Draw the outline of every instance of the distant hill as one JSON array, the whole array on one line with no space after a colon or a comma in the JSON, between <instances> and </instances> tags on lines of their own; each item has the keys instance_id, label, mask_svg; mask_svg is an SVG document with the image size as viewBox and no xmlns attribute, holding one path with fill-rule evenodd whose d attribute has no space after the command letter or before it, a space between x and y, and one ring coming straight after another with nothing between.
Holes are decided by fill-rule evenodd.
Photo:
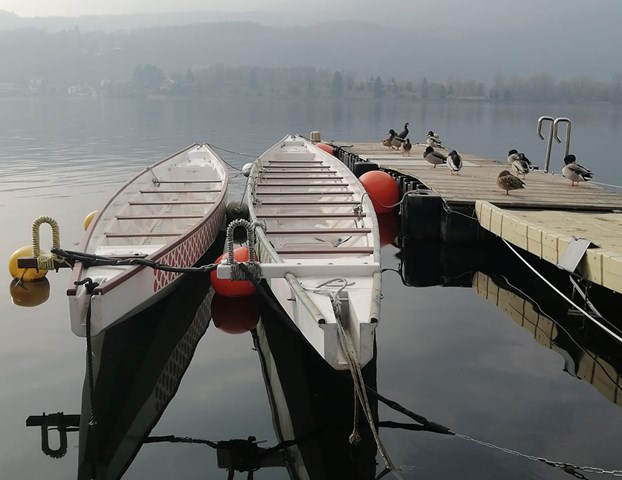
<instances>
[{"instance_id":1,"label":"distant hill","mask_svg":"<svg viewBox=\"0 0 622 480\"><path fill-rule=\"evenodd\" d=\"M213 65L281 67L310 66L325 69L355 72L361 76L379 75L384 79L444 81L448 78L470 79L492 83L496 74L525 76L550 72L557 80L582 75L609 82L613 73L622 71L622 64L612 59L616 48L622 43L622 31L617 25L620 8L618 0L546 2L527 0L520 2L475 2L458 15L454 12L456 1L438 0L428 10L416 9L417 15L395 9L374 17L361 6L360 11L344 12L336 8L329 12L311 9L303 12L255 12L236 14L202 12L115 16L21 18L0 10L0 81L34 77L68 77L86 79L128 79L137 64L154 64L168 74L190 68ZM359 21L364 16L374 19L374 23Z\"/></svg>"}]
</instances>

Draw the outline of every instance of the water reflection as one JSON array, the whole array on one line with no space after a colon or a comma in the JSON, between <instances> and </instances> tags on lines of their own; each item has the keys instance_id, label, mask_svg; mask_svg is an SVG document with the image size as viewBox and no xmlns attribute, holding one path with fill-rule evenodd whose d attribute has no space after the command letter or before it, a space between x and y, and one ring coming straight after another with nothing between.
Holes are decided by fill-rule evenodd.
<instances>
[{"instance_id":1,"label":"water reflection","mask_svg":"<svg viewBox=\"0 0 622 480\"><path fill-rule=\"evenodd\" d=\"M256 324L256 317L247 300L235 299L232 309L227 310L227 302L215 295L208 282L186 277L180 287L157 304L92 339L92 368L87 361L80 415L68 414L35 415L28 418L27 426L41 426L43 452L54 459L66 455L69 435L79 431L78 479L114 480L122 478L144 445L153 443L200 444L214 449L218 468L225 470L231 479L237 471L251 478L256 470L271 467L278 467L292 479L374 479L376 471L376 445L363 413L355 420L352 382L349 373L335 371L310 347L272 297L262 296L260 323L251 331L264 379L278 443L271 447L263 446L253 437L217 441L171 435L155 436L151 434L177 391L199 343L213 319L214 326L228 333L246 332ZM371 388L376 388L376 368L373 360L363 371L365 381ZM361 442L353 446L348 440L353 431L353 422L357 424ZM371 401L374 422L377 418L377 401Z\"/></svg>"},{"instance_id":2,"label":"water reflection","mask_svg":"<svg viewBox=\"0 0 622 480\"><path fill-rule=\"evenodd\" d=\"M353 388L349 373L332 369L305 340L277 304L276 300L271 298L263 304L262 319L254 333L255 343L260 359L275 428L279 441L292 443L284 458L291 478L328 479L354 478L363 480L376 478L376 443L362 412L357 422L354 412ZM376 389L376 355L363 370L363 378L369 387ZM353 431L353 417L361 439L360 443L353 445L348 440ZM370 404L375 424L377 421L377 401L371 400Z\"/></svg>"},{"instance_id":3,"label":"water reflection","mask_svg":"<svg viewBox=\"0 0 622 480\"><path fill-rule=\"evenodd\" d=\"M399 266L397 270L404 285L414 287L439 286L472 288L480 296L501 310L516 323L531 333L535 341L544 347L557 351L564 359L564 372L589 383L612 403L622 406L622 357L617 340L605 333L538 278L502 243L493 238L486 243L469 246L456 246L434 243L409 243L398 252ZM598 307L598 312L589 312L594 316L603 315L598 320L604 322L610 320L615 323L607 325L613 330L620 333L619 313L622 306L622 296L595 285L587 287L590 302ZM525 257L542 274L561 291L581 306L586 304L568 273L524 252Z\"/></svg>"}]
</instances>

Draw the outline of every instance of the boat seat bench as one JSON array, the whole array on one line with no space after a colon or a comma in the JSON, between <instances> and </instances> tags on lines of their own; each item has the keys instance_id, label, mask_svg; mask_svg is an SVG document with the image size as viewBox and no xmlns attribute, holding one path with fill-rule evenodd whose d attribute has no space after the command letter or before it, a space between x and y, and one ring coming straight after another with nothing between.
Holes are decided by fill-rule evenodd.
<instances>
[{"instance_id":1,"label":"boat seat bench","mask_svg":"<svg viewBox=\"0 0 622 480\"><path fill-rule=\"evenodd\" d=\"M353 235L360 234L362 235L371 233L371 228L333 228L335 229L327 228L316 229L280 229L272 230L270 229L265 232L267 236L272 235L316 235L339 234L348 234Z\"/></svg>"},{"instance_id":2,"label":"boat seat bench","mask_svg":"<svg viewBox=\"0 0 622 480\"><path fill-rule=\"evenodd\" d=\"M170 219L199 219L204 217L201 215L117 215L115 218L118 220L147 220Z\"/></svg>"},{"instance_id":3,"label":"boat seat bench","mask_svg":"<svg viewBox=\"0 0 622 480\"><path fill-rule=\"evenodd\" d=\"M213 204L216 202L210 201L161 201L143 202L131 201L127 204L132 206L143 205L200 205Z\"/></svg>"},{"instance_id":4,"label":"boat seat bench","mask_svg":"<svg viewBox=\"0 0 622 480\"><path fill-rule=\"evenodd\" d=\"M299 213L297 214L263 214L259 213L256 218L264 218L268 219L281 218L290 218L294 219L303 218L356 218L365 217L366 213L357 214L353 213L328 213L306 214Z\"/></svg>"},{"instance_id":5,"label":"boat seat bench","mask_svg":"<svg viewBox=\"0 0 622 480\"><path fill-rule=\"evenodd\" d=\"M318 254L322 255L329 254L333 254L338 256L344 254L361 254L368 255L374 253L374 247L334 247L330 248L300 247L283 247L276 249L276 252L281 255L296 254Z\"/></svg>"}]
</instances>

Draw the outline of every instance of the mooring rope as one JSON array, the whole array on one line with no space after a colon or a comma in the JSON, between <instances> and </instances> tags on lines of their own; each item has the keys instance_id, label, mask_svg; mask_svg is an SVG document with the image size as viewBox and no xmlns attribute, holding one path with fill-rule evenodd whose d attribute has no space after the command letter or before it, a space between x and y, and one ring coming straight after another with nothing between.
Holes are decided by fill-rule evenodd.
<instances>
[{"instance_id":1,"label":"mooring rope","mask_svg":"<svg viewBox=\"0 0 622 480\"><path fill-rule=\"evenodd\" d=\"M593 317L585 310L578 305L557 288L533 267L513 248L511 244L504 239L502 239L503 241L514 254L534 273L550 287L559 295L599 327L618 341L618 342L622 343L622 337L613 331Z\"/></svg>"},{"instance_id":2,"label":"mooring rope","mask_svg":"<svg viewBox=\"0 0 622 480\"><path fill-rule=\"evenodd\" d=\"M52 253L62 256L67 262L75 263L75 261L79 261L87 267L96 266L130 266L143 265L154 269L178 273L208 273L217 268L218 264L211 264L194 267L177 267L157 262L156 261L144 258L126 257L118 258L106 256L100 256L83 252L64 250L59 248L57 249L52 249Z\"/></svg>"},{"instance_id":3,"label":"mooring rope","mask_svg":"<svg viewBox=\"0 0 622 480\"><path fill-rule=\"evenodd\" d=\"M336 323L340 347L346 358L353 382L355 402L354 407L354 418L353 431L349 438L350 444L357 444L360 440L360 436L358 432L358 403L361 406L375 441L378 450L385 464L385 468L377 478L378 479L391 472L398 478L402 478L396 470L380 438L377 430L375 426L366 386L356 352L351 340L345 331L342 324L342 316L341 303L338 296L341 291L349 285L345 278L335 278L318 284L315 288L303 287L306 290L310 290L329 297L336 319ZM330 291L323 287L336 283L337 282L343 283L336 290Z\"/></svg>"}]
</instances>

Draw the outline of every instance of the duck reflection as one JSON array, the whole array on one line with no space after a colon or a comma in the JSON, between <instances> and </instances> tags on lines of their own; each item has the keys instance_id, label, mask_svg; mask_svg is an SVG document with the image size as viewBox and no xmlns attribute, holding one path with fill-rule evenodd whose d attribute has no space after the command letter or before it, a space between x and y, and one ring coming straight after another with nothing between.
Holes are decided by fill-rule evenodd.
<instances>
[{"instance_id":1,"label":"duck reflection","mask_svg":"<svg viewBox=\"0 0 622 480\"><path fill-rule=\"evenodd\" d=\"M617 340L608 335L536 277L503 243L491 239L487 242L465 247L434 243L407 243L397 255L400 260L399 271L403 283L408 286L419 287L438 285L446 287L459 287L472 288L480 296L496 306L518 324L532 333L534 338L540 345L558 352L564 359L566 372L591 384L609 401L622 406L622 357ZM595 285L582 284L581 280L558 268L524 252L525 258L548 280L567 296L590 311L591 315L620 335L622 324L619 313L622 309L622 296Z\"/></svg>"}]
</instances>

